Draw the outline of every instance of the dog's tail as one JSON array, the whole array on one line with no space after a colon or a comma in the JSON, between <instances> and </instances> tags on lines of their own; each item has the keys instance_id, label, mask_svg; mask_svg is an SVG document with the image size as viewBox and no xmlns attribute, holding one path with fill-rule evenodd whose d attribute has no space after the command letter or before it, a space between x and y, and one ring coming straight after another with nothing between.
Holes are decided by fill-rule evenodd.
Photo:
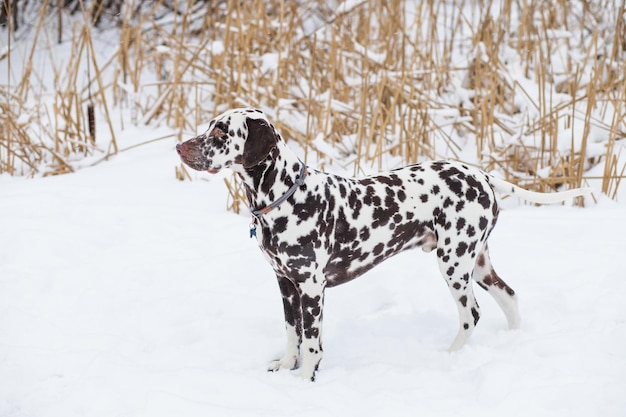
<instances>
[{"instance_id":1,"label":"dog's tail","mask_svg":"<svg viewBox=\"0 0 626 417\"><path fill-rule=\"evenodd\" d=\"M489 175L489 181L495 191L502 194L513 194L524 200L542 204L546 204L564 201L570 198L584 195L591 194L592 190L591 188L581 188L573 189L561 192L549 193L543 193L530 191L503 180Z\"/></svg>"}]
</instances>

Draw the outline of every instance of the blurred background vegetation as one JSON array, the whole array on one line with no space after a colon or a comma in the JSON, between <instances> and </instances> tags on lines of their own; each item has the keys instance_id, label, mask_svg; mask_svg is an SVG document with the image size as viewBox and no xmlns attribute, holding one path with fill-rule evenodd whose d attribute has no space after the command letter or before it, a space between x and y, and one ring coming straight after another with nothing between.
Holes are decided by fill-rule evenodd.
<instances>
[{"instance_id":1,"label":"blurred background vegetation","mask_svg":"<svg viewBox=\"0 0 626 417\"><path fill-rule=\"evenodd\" d=\"M0 174L38 176L72 172L87 161L112 156L128 145L119 142L129 127L168 127L180 141L194 134L216 114L230 107L253 105L266 111L284 138L297 144L322 167L331 162L356 175L427 159L460 159L489 171L498 171L508 180L537 191L578 187L592 181L613 199L625 172L626 159L620 152L626 141L626 48L625 1L507 0L267 1L203 0L192 1L52 0L46 1L2 0L0 10ZM235 177L227 181L235 210L241 197ZM190 178L183 165L176 169L178 178Z\"/></svg>"}]
</instances>

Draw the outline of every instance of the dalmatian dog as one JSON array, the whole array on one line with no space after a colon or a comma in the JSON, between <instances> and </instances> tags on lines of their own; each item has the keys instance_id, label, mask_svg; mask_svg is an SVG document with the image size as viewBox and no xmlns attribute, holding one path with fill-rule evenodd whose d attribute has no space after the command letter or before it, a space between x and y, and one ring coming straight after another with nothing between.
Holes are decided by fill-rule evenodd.
<instances>
[{"instance_id":1,"label":"dalmatian dog","mask_svg":"<svg viewBox=\"0 0 626 417\"><path fill-rule=\"evenodd\" d=\"M520 327L517 296L493 269L488 250L487 239L497 220L499 209L495 193L510 193L536 203L550 203L589 193L589 189L576 189L558 193L537 193L528 191L459 162L439 161L425 162L359 179L346 178L307 167L289 147L260 110L245 108L230 110L213 119L205 133L177 145L176 149L183 162L193 169L213 173L229 167L240 176L252 213L251 237L255 235L259 245L275 272L282 295L288 342L283 357L270 363L269 370L294 369L299 366L302 378L313 381L322 356L321 332L325 289L354 279L386 259L404 250L420 247L426 252L435 251L441 274L448 285L459 313L459 329L449 351L458 350L464 345L480 318L480 311L472 289L472 280L488 292L502 309L511 329Z\"/></svg>"}]
</instances>

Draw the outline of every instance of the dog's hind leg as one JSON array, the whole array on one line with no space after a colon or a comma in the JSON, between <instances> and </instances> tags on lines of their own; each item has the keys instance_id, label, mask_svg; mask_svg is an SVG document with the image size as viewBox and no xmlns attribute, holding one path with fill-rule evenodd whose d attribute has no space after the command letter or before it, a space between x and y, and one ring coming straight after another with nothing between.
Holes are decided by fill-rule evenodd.
<instances>
[{"instance_id":1,"label":"dog's hind leg","mask_svg":"<svg viewBox=\"0 0 626 417\"><path fill-rule=\"evenodd\" d=\"M496 273L491 263L486 243L477 257L476 264L472 277L479 286L484 289L493 297L504 313L510 329L519 329L521 321L519 313L517 297L514 290L505 283Z\"/></svg>"},{"instance_id":2,"label":"dog's hind leg","mask_svg":"<svg viewBox=\"0 0 626 417\"><path fill-rule=\"evenodd\" d=\"M473 331L480 317L480 310L473 293L472 285L470 279L475 262L475 257L472 257L470 252L465 251L462 255L459 249L440 245L437 250L438 261L440 270L449 288L458 310L460 323L457 335L450 347L448 351L456 351L463 347L463 346ZM452 252L457 256L450 256Z\"/></svg>"}]
</instances>

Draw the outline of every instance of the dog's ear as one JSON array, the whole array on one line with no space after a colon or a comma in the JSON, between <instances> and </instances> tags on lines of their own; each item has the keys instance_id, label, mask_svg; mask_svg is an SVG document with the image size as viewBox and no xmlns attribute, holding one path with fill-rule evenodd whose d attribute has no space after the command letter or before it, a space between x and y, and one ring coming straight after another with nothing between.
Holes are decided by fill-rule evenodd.
<instances>
[{"instance_id":1,"label":"dog's ear","mask_svg":"<svg viewBox=\"0 0 626 417\"><path fill-rule=\"evenodd\" d=\"M277 142L277 138L273 128L265 120L247 118L248 136L244 145L243 156L243 167L246 169L252 168L262 162L276 146Z\"/></svg>"}]
</instances>

